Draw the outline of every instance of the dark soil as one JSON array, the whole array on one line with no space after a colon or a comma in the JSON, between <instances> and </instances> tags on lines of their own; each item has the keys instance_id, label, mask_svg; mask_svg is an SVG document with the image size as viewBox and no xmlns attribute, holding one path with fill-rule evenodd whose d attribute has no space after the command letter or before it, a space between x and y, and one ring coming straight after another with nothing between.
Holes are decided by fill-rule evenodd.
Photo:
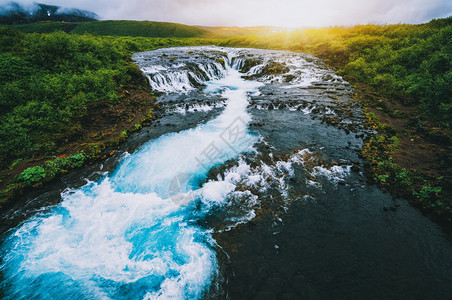
<instances>
[{"instance_id":1,"label":"dark soil","mask_svg":"<svg viewBox=\"0 0 452 300\"><path fill-rule=\"evenodd\" d=\"M91 144L103 143L112 139L120 136L123 131L129 129L142 120L155 105L156 98L152 96L151 90L145 82L141 84L135 83L126 87L122 92L117 103L112 103L107 100L103 100L93 103L88 106L87 115L81 120L82 128L77 135L68 137L62 139L58 149L53 155L45 155L24 161L17 164L11 169L4 170L0 172L0 190L3 190L12 179L17 175L21 173L27 168L39 165L48 160L58 157L64 157L83 149L86 145Z\"/></svg>"},{"instance_id":2,"label":"dark soil","mask_svg":"<svg viewBox=\"0 0 452 300\"><path fill-rule=\"evenodd\" d=\"M391 154L395 163L408 170L418 170L422 171L431 178L439 178L443 177L442 181L450 184L443 185L443 196L447 199L452 199L452 174L451 170L452 164L452 144L450 139L452 132L451 128L443 128L437 127L420 114L416 107L411 105L404 105L397 101L383 96L373 92L364 84L355 82L354 86L357 93L357 97L366 106L368 111L373 113L384 123L391 125L395 130L400 141L400 145L398 150Z\"/></svg>"}]
</instances>

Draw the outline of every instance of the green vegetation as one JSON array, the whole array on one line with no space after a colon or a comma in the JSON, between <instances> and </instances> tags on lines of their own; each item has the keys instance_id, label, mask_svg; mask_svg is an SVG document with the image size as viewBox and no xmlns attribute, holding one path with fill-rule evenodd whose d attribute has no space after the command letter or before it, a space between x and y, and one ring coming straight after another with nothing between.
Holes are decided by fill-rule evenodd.
<instances>
[{"instance_id":1,"label":"green vegetation","mask_svg":"<svg viewBox=\"0 0 452 300\"><path fill-rule=\"evenodd\" d=\"M393 25L383 26L367 25L350 28L337 28L317 29L280 33L264 37L253 36L232 38L222 43L223 46L240 46L277 49L285 49L312 53L339 69L338 72L352 81L366 83L381 93L399 100L403 103L418 106L419 110L429 118L444 126L450 127L452 118L452 91L450 87L452 80L452 16L446 19L434 20L429 23L420 25Z\"/></svg>"},{"instance_id":2,"label":"green vegetation","mask_svg":"<svg viewBox=\"0 0 452 300\"><path fill-rule=\"evenodd\" d=\"M46 172L44 168L40 166L36 166L28 168L25 171L20 174L17 178L18 181L23 182L27 185L31 185L40 181L45 177Z\"/></svg>"},{"instance_id":3,"label":"green vegetation","mask_svg":"<svg viewBox=\"0 0 452 300\"><path fill-rule=\"evenodd\" d=\"M441 162L436 165L431 165L430 169L440 174L435 177L424 171L412 169L411 165L399 166L393 159L401 145L400 137L394 128L384 123L373 113L366 113L366 122L368 127L376 131L376 135L368 138L360 154L369 162L368 171L370 177L378 184L396 193L413 199L418 206L437 215L442 215L452 220L452 202L444 193L450 186L450 154L446 150L451 141L449 133L452 125L452 17L418 25L393 25L383 26L367 25L348 28L337 28L312 29L274 34L265 37L257 36L234 37L224 41L219 45L238 47L250 47L308 52L322 59L337 69L337 72L353 84L368 87L369 91L357 92L356 96L366 109L372 107L387 117L411 119L408 124L416 135L416 140L423 138L444 147ZM391 110L383 100L381 95L397 103L398 107L410 107L405 110L411 112L409 116L405 111ZM254 64L251 60L246 63L248 68Z\"/></svg>"},{"instance_id":4,"label":"green vegetation","mask_svg":"<svg viewBox=\"0 0 452 300\"><path fill-rule=\"evenodd\" d=\"M81 23L70 33L81 34L86 34L84 33L103 35L130 36L134 37L138 36L145 37L178 37L187 38L202 37L208 33L206 31L195 27L180 24L159 22L141 21L98 21L96 22L87 22Z\"/></svg>"},{"instance_id":5,"label":"green vegetation","mask_svg":"<svg viewBox=\"0 0 452 300\"><path fill-rule=\"evenodd\" d=\"M22 183L26 186L31 186L37 184L41 184L43 179L50 180L60 173L66 173L68 170L76 168L81 167L88 158L83 152L79 152L70 156L65 156L51 160L45 162L43 166L38 166L30 167L26 169L20 174L16 178L16 183Z\"/></svg>"},{"instance_id":6,"label":"green vegetation","mask_svg":"<svg viewBox=\"0 0 452 300\"><path fill-rule=\"evenodd\" d=\"M413 129L445 145L451 142L450 136L443 131L451 129L452 111L452 41L452 17L418 25L358 26L350 28L328 28L266 34L265 28L202 28L169 23L124 21L107 21L76 23L60 22L40 22L0 28L0 169L11 170L33 158L39 158L45 162L25 169L2 191L7 198L23 188L38 185L104 154L105 149L117 145L135 130L140 130L143 122L152 117L152 110L139 122L135 121L127 128L120 128L116 137L108 141L90 143L63 157L55 158L66 141L81 141L86 130L82 121L100 102L114 108L121 105L126 96L124 90L143 82L141 73L130 59L131 53L165 47L213 44L222 46L268 48L307 52L322 58L349 81L356 84L364 83L370 90L363 103L393 118L407 118L407 111L390 110L377 95L382 95L403 105L414 108ZM422 207L437 214L452 215L452 204L442 195L450 183L447 176L431 177L424 172L397 165L393 159L402 145L401 137L392 126L382 123L375 113L366 113L366 125L377 133L366 141L361 153L368 162L370 177L380 185L412 198ZM276 63L268 67L267 72L277 74L285 71L286 66ZM219 40L203 39L214 36L233 36L244 32L256 34ZM245 62L245 71L259 63L252 58ZM446 157L439 173L451 170ZM102 133L94 133L94 137L102 137ZM173 59L164 54L165 59Z\"/></svg>"},{"instance_id":7,"label":"green vegetation","mask_svg":"<svg viewBox=\"0 0 452 300\"><path fill-rule=\"evenodd\" d=\"M130 58L132 52L166 46L173 46L203 43L201 40L122 38L71 35L61 32L50 34L23 34L4 27L0 32L1 57L0 62L0 128L0 167L5 169L14 159L34 156L38 154L52 154L63 140L80 134L82 130L81 118L86 115L89 104L106 99L112 106L117 103L122 86L141 74Z\"/></svg>"},{"instance_id":8,"label":"green vegetation","mask_svg":"<svg viewBox=\"0 0 452 300\"><path fill-rule=\"evenodd\" d=\"M48 34L35 33L26 34L7 27L0 27L0 170L3 170L2 180L5 185L5 175L20 163L35 158L43 159L58 155L67 143L86 140L86 129L83 121L86 116L92 114L91 110L103 105L107 108L121 107L130 90L139 85L148 87L141 72L131 59L131 53L164 47L194 45L213 44L213 40L196 39L121 37L67 34L61 31ZM114 146L126 138L129 133L141 128L143 122L152 117L152 110L122 134L118 133L118 137L110 141L78 148L86 150L67 157L48 161L38 166L33 166L17 176L13 184L6 188L7 196L21 188L35 185L42 181L47 181L68 170L80 166L88 160L99 155L108 146ZM133 110L139 107L129 107ZM117 124L111 124L113 129Z\"/></svg>"},{"instance_id":9,"label":"green vegetation","mask_svg":"<svg viewBox=\"0 0 452 300\"><path fill-rule=\"evenodd\" d=\"M383 187L389 189L402 196L410 198L414 198L416 204L424 209L439 215L443 215L449 218L452 214L452 204L449 199L439 196L443 188L435 185L448 184L442 181L445 178L432 178L420 170L408 170L397 165L393 160L392 156L399 148L400 142L396 135L394 128L381 122L379 118L373 113L366 113L365 125L369 128L376 130L377 134L366 141L360 153L369 164L368 170L373 177L374 182Z\"/></svg>"},{"instance_id":10,"label":"green vegetation","mask_svg":"<svg viewBox=\"0 0 452 300\"><path fill-rule=\"evenodd\" d=\"M211 32L206 30L191 26L173 23L144 21L124 21L103 21L81 22L39 22L27 24L13 25L12 28L27 33L51 33L57 31L63 31L74 34L94 34L104 36L117 36L140 37L160 37L183 38L188 38L211 37L215 35Z\"/></svg>"}]
</instances>

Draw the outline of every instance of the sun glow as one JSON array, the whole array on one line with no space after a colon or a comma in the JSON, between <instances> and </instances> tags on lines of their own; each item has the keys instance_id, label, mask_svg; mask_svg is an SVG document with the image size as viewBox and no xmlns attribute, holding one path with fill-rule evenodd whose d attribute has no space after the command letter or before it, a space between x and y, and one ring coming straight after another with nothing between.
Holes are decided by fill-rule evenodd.
<instances>
[{"instance_id":1,"label":"sun glow","mask_svg":"<svg viewBox=\"0 0 452 300\"><path fill-rule=\"evenodd\" d=\"M313 27L346 26L360 24L415 23L423 23L435 18L443 18L452 14L452 1L448 0L317 0L177 0L130 0L126 1L116 0L73 0L74 7L89 10L96 13L103 19L110 20L114 19L162 21L180 23L190 25L217 26L276 26L292 28ZM58 0L46 0L46 4L66 6L68 1ZM32 0L15 0L16 2L30 4ZM10 0L0 0L6 3Z\"/></svg>"}]
</instances>

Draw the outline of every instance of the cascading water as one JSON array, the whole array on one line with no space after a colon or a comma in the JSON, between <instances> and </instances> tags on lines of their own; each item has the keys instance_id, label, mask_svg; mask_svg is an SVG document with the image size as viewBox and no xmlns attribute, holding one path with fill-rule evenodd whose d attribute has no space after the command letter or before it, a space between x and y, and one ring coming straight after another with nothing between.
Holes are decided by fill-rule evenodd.
<instances>
[{"instance_id":1,"label":"cascading water","mask_svg":"<svg viewBox=\"0 0 452 300\"><path fill-rule=\"evenodd\" d=\"M68 188L62 192L62 201L57 205L33 212L19 212L31 216L2 236L0 295L7 299L164 299L229 298L233 299L324 298L401 298L448 298L452 284L452 248L437 227L402 200L395 204L391 197L366 182L356 150L363 144L363 135L372 134L372 129L363 129L361 108L350 96L352 92L350 85L323 65L321 61L307 54L280 51L210 47L167 48L133 55L155 93L159 91L160 116L151 126L133 135L117 153L117 167L78 188ZM383 210L384 206L392 206L388 213Z\"/></svg>"},{"instance_id":2,"label":"cascading water","mask_svg":"<svg viewBox=\"0 0 452 300\"><path fill-rule=\"evenodd\" d=\"M217 269L215 253L212 249L214 243L209 232L196 226L193 212L201 202L205 210L223 200L234 187L231 183L200 186L210 168L235 157L242 152L250 151L255 138L246 131L250 118L246 110L248 93L256 93L261 83L242 80L237 70L217 63L197 68L210 82L203 82L193 72L164 70L165 77L159 73L163 68L147 69L154 76L149 78L154 89L165 92L184 92L193 88L189 80L189 76L206 85L206 91L219 92L227 101L227 106L220 116L193 129L165 135L144 145L140 151L126 157L116 171L97 182L90 182L79 190L65 190L62 203L47 213L33 217L12 233L4 245L3 269L8 280L10 298L76 297L81 298L146 298L199 298L206 291ZM185 179L175 189L171 189L171 183L181 178Z\"/></svg>"}]
</instances>

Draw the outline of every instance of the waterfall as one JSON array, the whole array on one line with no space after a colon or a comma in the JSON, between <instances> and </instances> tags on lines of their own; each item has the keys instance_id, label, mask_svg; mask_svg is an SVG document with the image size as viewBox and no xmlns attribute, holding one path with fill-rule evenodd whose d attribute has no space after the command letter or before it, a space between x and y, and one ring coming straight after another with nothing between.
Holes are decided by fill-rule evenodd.
<instances>
[{"instance_id":1,"label":"waterfall","mask_svg":"<svg viewBox=\"0 0 452 300\"><path fill-rule=\"evenodd\" d=\"M251 50L208 47L190 47L185 48L163 49L135 54L134 58L147 78L152 89L157 92L190 98L186 94L197 91L196 95L226 99L226 105L220 115L191 129L166 134L146 143L136 152L124 156L117 169L94 182L89 182L81 188L64 190L60 204L29 219L10 233L2 245L2 268L5 278L3 285L10 299L23 298L131 298L147 299L168 298L201 298L208 290L218 271L215 242L212 237L212 230L199 225L198 221L219 207L233 205L227 201L240 201L236 209L229 209L231 214L222 220L225 230L252 219L258 196L248 191L242 191L237 187L247 185L264 192L272 181L285 199L289 193L286 181L293 173L291 166L299 158L270 166L262 163L252 167L241 159L241 154L257 151L252 147L259 138L249 133L248 128L251 118L247 109L249 97L260 95L259 89L266 84L283 81L285 74L263 72L268 64L285 63L291 75L299 76L301 81L294 80L293 86L305 87L328 75L334 79L333 72L317 69L300 55L288 59L285 53L271 53L259 59ZM239 165L215 180L206 181L208 172L214 167L223 165L230 160L240 160ZM256 58L248 72L242 72L247 61ZM243 80L244 76L252 76L254 80ZM332 80L321 84L338 84Z\"/></svg>"},{"instance_id":2,"label":"waterfall","mask_svg":"<svg viewBox=\"0 0 452 300\"><path fill-rule=\"evenodd\" d=\"M247 132L247 125L250 119L246 109L249 93L257 93L261 83L243 80L240 73L227 64L224 68L220 63L214 62L203 65L193 64L189 67L144 66L143 71L148 77L152 88L161 92L184 93L196 88L190 78L205 86L205 92L221 93L228 103L222 114L213 120L189 130L164 135L147 143L138 151L125 157L117 169L96 182L90 182L77 190L68 189L62 195L62 203L46 212L34 216L12 232L3 244L3 268L10 298L128 298L132 297L149 299L164 298L199 298L206 292L218 269L213 239L209 230L196 225L196 219L223 202L235 187L231 182L203 183L209 169L252 149L255 138ZM149 52L143 57L155 57L155 53Z\"/></svg>"}]
</instances>

